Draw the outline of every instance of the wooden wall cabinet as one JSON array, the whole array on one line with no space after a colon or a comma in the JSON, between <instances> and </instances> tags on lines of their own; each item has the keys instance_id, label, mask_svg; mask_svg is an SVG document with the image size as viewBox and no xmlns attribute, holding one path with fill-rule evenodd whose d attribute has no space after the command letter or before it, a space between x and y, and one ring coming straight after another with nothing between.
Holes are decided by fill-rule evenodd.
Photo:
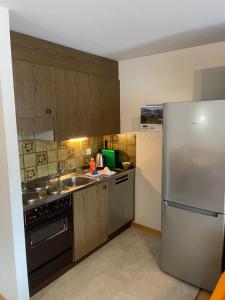
<instances>
[{"instance_id":1,"label":"wooden wall cabinet","mask_svg":"<svg viewBox=\"0 0 225 300\"><path fill-rule=\"evenodd\" d=\"M13 71L18 131L42 131L54 129L56 140L65 140L70 138L87 136L87 137L118 133L120 132L120 104L118 70L118 63L114 61L68 48L31 37L13 32L11 37L12 45Z\"/></svg>"},{"instance_id":2,"label":"wooden wall cabinet","mask_svg":"<svg viewBox=\"0 0 225 300\"><path fill-rule=\"evenodd\" d=\"M107 241L108 237L108 202L107 183L100 183L100 184L92 186L83 190L74 193L73 196L74 222L74 252L75 261L77 261L89 254L92 251Z\"/></svg>"},{"instance_id":3,"label":"wooden wall cabinet","mask_svg":"<svg viewBox=\"0 0 225 300\"><path fill-rule=\"evenodd\" d=\"M18 130L21 131L41 131L53 129L53 125L55 113L55 84L54 77L55 73L53 68L47 66L34 64L22 61L16 60L13 63L14 89L15 93L17 122Z\"/></svg>"}]
</instances>

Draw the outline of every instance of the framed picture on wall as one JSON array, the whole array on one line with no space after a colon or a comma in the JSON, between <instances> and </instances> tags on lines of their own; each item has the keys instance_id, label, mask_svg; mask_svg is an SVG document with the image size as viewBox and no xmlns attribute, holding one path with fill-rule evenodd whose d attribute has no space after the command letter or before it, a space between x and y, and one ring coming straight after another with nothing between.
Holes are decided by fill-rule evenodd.
<instances>
[{"instance_id":1,"label":"framed picture on wall","mask_svg":"<svg viewBox=\"0 0 225 300\"><path fill-rule=\"evenodd\" d=\"M143 107L141 107L141 112L140 129L145 130L162 130L163 118L163 104L158 104L154 105L146 105Z\"/></svg>"}]
</instances>

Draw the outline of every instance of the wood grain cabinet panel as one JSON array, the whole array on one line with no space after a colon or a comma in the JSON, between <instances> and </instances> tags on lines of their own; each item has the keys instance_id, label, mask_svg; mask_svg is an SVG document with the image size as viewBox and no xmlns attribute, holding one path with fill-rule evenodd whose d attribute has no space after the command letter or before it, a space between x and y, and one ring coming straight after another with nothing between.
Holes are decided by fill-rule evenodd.
<instances>
[{"instance_id":1,"label":"wood grain cabinet panel","mask_svg":"<svg viewBox=\"0 0 225 300\"><path fill-rule=\"evenodd\" d=\"M118 80L109 79L104 77L103 90L104 112L104 134L111 134L120 133L120 97L119 92L120 94L120 90L119 88L120 84Z\"/></svg>"},{"instance_id":2,"label":"wood grain cabinet panel","mask_svg":"<svg viewBox=\"0 0 225 300\"><path fill-rule=\"evenodd\" d=\"M107 232L108 211L107 207L108 203L107 196L107 183L103 183L90 187L78 192L73 193L74 220L74 241L75 261L77 261L107 241L108 237Z\"/></svg>"},{"instance_id":3,"label":"wood grain cabinet panel","mask_svg":"<svg viewBox=\"0 0 225 300\"><path fill-rule=\"evenodd\" d=\"M113 78L118 79L118 62L114 60L109 59L67 47L47 41L30 36L15 32L11 32L11 36L12 58L39 64L53 66L58 68L67 69L73 70L79 72Z\"/></svg>"},{"instance_id":4,"label":"wood grain cabinet panel","mask_svg":"<svg viewBox=\"0 0 225 300\"><path fill-rule=\"evenodd\" d=\"M106 104L104 101L104 96L103 92L104 80L102 77L90 75L90 92L91 96L90 103L90 114L89 118L91 125L90 135L93 136L99 136L104 135L105 131L105 122Z\"/></svg>"},{"instance_id":5,"label":"wood grain cabinet panel","mask_svg":"<svg viewBox=\"0 0 225 300\"><path fill-rule=\"evenodd\" d=\"M18 131L37 131L52 130L54 129L54 125L53 121L55 112L55 92L54 69L50 67L26 62L22 61L14 61L13 64L14 85L17 121Z\"/></svg>"},{"instance_id":6,"label":"wood grain cabinet panel","mask_svg":"<svg viewBox=\"0 0 225 300\"><path fill-rule=\"evenodd\" d=\"M55 72L54 68L42 65L40 65L36 64L35 66L34 64L35 76L35 89L36 111L36 117L39 118L53 118L55 114Z\"/></svg>"},{"instance_id":7,"label":"wood grain cabinet panel","mask_svg":"<svg viewBox=\"0 0 225 300\"><path fill-rule=\"evenodd\" d=\"M75 119L76 129L76 136L79 137L87 137L91 136L91 127L92 125L90 121L90 102L91 98L90 89L90 84L89 75L84 73L77 73L77 87L76 108L75 107L76 114Z\"/></svg>"},{"instance_id":8,"label":"wood grain cabinet panel","mask_svg":"<svg viewBox=\"0 0 225 300\"><path fill-rule=\"evenodd\" d=\"M90 76L90 92L91 96L90 103L90 121L91 125L90 136L99 136L103 135L119 133L120 131L120 108L119 85L119 81L117 80L95 76Z\"/></svg>"},{"instance_id":9,"label":"wood grain cabinet panel","mask_svg":"<svg viewBox=\"0 0 225 300\"><path fill-rule=\"evenodd\" d=\"M120 132L120 103L118 74L117 70L118 66L117 62L67 48L51 43L12 32L12 50L13 64L14 84L18 131L42 131L54 129L56 140L64 140L72 138L86 136L90 137L118 133Z\"/></svg>"},{"instance_id":10,"label":"wood grain cabinet panel","mask_svg":"<svg viewBox=\"0 0 225 300\"><path fill-rule=\"evenodd\" d=\"M16 112L17 118L35 118L36 116L35 105L36 107L35 92L36 89L35 84L35 73L34 64L28 63L23 61L19 61L15 60L13 64L14 90L16 106Z\"/></svg>"},{"instance_id":11,"label":"wood grain cabinet panel","mask_svg":"<svg viewBox=\"0 0 225 300\"><path fill-rule=\"evenodd\" d=\"M76 72L57 68L55 68L55 84L56 104L55 125L54 123L55 131L55 136L56 140L63 140L70 139L75 137L76 127L75 121L76 111L76 88L77 88Z\"/></svg>"}]
</instances>

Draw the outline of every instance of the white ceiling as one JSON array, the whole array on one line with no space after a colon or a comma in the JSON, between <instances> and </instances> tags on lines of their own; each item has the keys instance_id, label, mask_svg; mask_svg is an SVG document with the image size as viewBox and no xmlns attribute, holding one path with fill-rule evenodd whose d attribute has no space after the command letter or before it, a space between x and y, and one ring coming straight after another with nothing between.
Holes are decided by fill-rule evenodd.
<instances>
[{"instance_id":1,"label":"white ceiling","mask_svg":"<svg viewBox=\"0 0 225 300\"><path fill-rule=\"evenodd\" d=\"M20 32L48 40L67 46L88 52L119 60L183 48L225 40L225 0L219 0L101 0L0 0L0 6L4 6L10 8L10 17L11 29Z\"/></svg>"}]
</instances>

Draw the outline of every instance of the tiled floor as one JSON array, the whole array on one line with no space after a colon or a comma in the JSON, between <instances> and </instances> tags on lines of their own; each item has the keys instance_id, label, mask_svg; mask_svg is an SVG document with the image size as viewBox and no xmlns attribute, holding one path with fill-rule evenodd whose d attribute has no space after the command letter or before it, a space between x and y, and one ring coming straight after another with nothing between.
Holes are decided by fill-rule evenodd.
<instances>
[{"instance_id":1,"label":"tiled floor","mask_svg":"<svg viewBox=\"0 0 225 300\"><path fill-rule=\"evenodd\" d=\"M194 300L198 293L198 289L161 272L159 268L160 256L160 238L154 236L150 234L134 228L130 228L90 256L33 297L32 300L67 300L71 299L88 300L107 300L109 299L118 300Z\"/></svg>"}]
</instances>

